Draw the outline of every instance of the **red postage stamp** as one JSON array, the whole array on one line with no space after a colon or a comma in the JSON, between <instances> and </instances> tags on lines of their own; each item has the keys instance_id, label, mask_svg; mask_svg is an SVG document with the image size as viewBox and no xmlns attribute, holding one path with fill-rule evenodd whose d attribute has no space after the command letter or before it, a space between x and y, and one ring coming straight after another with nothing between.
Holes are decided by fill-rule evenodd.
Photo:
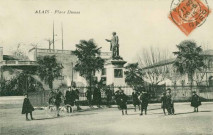
<instances>
[{"instance_id":1,"label":"red postage stamp","mask_svg":"<svg viewBox=\"0 0 213 135\"><path fill-rule=\"evenodd\" d=\"M205 22L207 17L210 13L210 12L207 1L205 0L173 0L171 5L170 10L169 19L184 33L188 36L194 29L200 26Z\"/></svg>"}]
</instances>

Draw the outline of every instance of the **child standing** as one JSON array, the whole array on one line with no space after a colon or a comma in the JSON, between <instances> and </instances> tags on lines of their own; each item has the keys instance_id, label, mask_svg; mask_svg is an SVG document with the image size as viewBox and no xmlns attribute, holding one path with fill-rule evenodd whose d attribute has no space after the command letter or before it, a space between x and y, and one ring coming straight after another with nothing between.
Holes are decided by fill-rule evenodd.
<instances>
[{"instance_id":1,"label":"child standing","mask_svg":"<svg viewBox=\"0 0 213 135\"><path fill-rule=\"evenodd\" d=\"M34 109L31 103L30 102L29 98L28 100L28 96L26 93L25 96L22 108L22 114L26 114L26 120L28 121L29 120L28 117L28 113L30 113L31 119L31 120L35 119L32 117L32 111L34 111Z\"/></svg>"}]
</instances>

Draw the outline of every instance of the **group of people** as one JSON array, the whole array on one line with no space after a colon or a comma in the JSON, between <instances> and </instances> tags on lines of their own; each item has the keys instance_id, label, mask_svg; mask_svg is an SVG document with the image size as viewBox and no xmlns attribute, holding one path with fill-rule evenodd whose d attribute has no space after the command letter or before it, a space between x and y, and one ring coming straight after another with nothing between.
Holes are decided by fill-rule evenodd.
<instances>
[{"instance_id":1,"label":"group of people","mask_svg":"<svg viewBox=\"0 0 213 135\"><path fill-rule=\"evenodd\" d=\"M92 89L94 90L88 89L85 94L85 95L87 99L88 103L89 106L92 107L94 106L92 105L97 105L98 108L100 108L102 103L102 96L100 87L99 87L97 83L94 88ZM109 107L111 107L111 103L114 95L114 92L109 88L111 87L106 87L104 91L105 91L106 99L106 105Z\"/></svg>"},{"instance_id":2,"label":"group of people","mask_svg":"<svg viewBox=\"0 0 213 135\"><path fill-rule=\"evenodd\" d=\"M163 110L163 112L166 116L166 111L167 109L168 115L175 115L174 102L174 98L171 94L171 90L169 87L166 92L164 92L162 97L161 98L161 107Z\"/></svg>"},{"instance_id":3,"label":"group of people","mask_svg":"<svg viewBox=\"0 0 213 135\"><path fill-rule=\"evenodd\" d=\"M90 89L87 90L85 94L88 102L88 105L91 107L93 107L93 105L97 105L98 108L102 107L101 106L101 101L102 103L101 96L101 91L98 85L99 84L96 84L93 90L93 91Z\"/></svg>"},{"instance_id":4,"label":"group of people","mask_svg":"<svg viewBox=\"0 0 213 135\"><path fill-rule=\"evenodd\" d=\"M144 112L146 116L147 112L147 109L150 97L148 93L146 91L142 91L140 94L138 91L134 90L132 93L132 96L134 108L135 112L138 105L139 110L141 111L140 115L143 115L143 111Z\"/></svg>"},{"instance_id":5,"label":"group of people","mask_svg":"<svg viewBox=\"0 0 213 135\"><path fill-rule=\"evenodd\" d=\"M67 112L72 113L73 111L73 106L76 105L78 110L80 109L78 101L79 99L79 92L75 85L72 85L72 87L69 87L64 96L62 92L58 89L57 88L55 92L51 90L49 97L49 104L52 104L56 106L57 112L57 116L61 116L59 114L59 108L64 99L64 103L67 107ZM128 97L120 87L119 88L115 93L107 87L107 89L105 90L107 102L107 106L110 107L112 98L114 95L118 108L122 111L122 115L126 114L127 116L127 105ZM140 111L141 111L140 115L143 115L143 111L144 112L146 116L147 112L147 109L150 97L148 93L146 91L142 91L140 94L138 91L134 90L132 93L132 98L135 112L137 108L137 105ZM168 88L161 98L161 108L163 109L163 113L166 115L168 112L168 115L175 115L174 102L174 96L172 96L171 90L172 89ZM99 108L101 104L101 92L98 86L99 85L95 85L93 93L89 89L86 93L87 100L90 107L94 104L96 104ZM22 109L22 114L26 114L26 120L30 120L28 118L28 114L30 114L32 120L34 119L32 115L32 111L34 111L34 108L30 102L29 97L28 99L28 94L25 94L25 96ZM201 102L200 97L195 93L197 92L193 92L191 99L191 106L194 107L194 112L198 112L198 108L201 104Z\"/></svg>"},{"instance_id":6,"label":"group of people","mask_svg":"<svg viewBox=\"0 0 213 135\"><path fill-rule=\"evenodd\" d=\"M70 86L66 92L65 97L64 103L67 107L67 112L72 113L73 113L73 106L76 105L78 110L80 109L78 101L79 99L79 90L75 88L77 87L74 85L73 84L72 89Z\"/></svg>"},{"instance_id":7,"label":"group of people","mask_svg":"<svg viewBox=\"0 0 213 135\"><path fill-rule=\"evenodd\" d=\"M133 104L135 108L135 112L138 105L139 110L141 110L140 116L141 114L142 116L144 111L145 115L147 114L147 109L149 101L149 94L145 91L143 91L140 93L135 90L132 93ZM122 87L119 87L119 91L118 89L115 93L115 99L119 109L122 111L122 115L124 115L124 109L125 111L126 116L128 114L127 111L127 105L128 97L121 88Z\"/></svg>"},{"instance_id":8,"label":"group of people","mask_svg":"<svg viewBox=\"0 0 213 135\"><path fill-rule=\"evenodd\" d=\"M163 93L163 96L161 98L161 107L163 110L163 112L166 116L166 111L167 109L168 115L175 115L174 102L174 98L171 93L171 89L169 87L166 92L167 93ZM193 91L192 96L190 100L191 100L191 106L194 107L194 112L198 112L198 108L201 104L201 102L200 97L195 93L197 92Z\"/></svg>"},{"instance_id":9,"label":"group of people","mask_svg":"<svg viewBox=\"0 0 213 135\"><path fill-rule=\"evenodd\" d=\"M147 109L150 97L150 96L146 91L142 91L141 93L135 90L132 93L132 99L134 107L135 112L137 108L137 105L140 111L141 111L140 115L143 115L143 111L144 112L146 116L147 112ZM171 115L175 115L174 102L174 97L171 92L171 90L172 89L168 88L161 98L161 107L163 110L163 112L166 116L166 114ZM124 111L125 109L125 114L127 114L127 95L124 94L124 91L119 88L119 90L115 92L115 96L116 102L118 106L118 108L122 110L122 115L124 115ZM198 112L198 108L201 104L201 102L200 97L196 94L195 90L192 94L191 101L191 106L194 107L194 112ZM167 110L167 114L166 112Z\"/></svg>"}]
</instances>

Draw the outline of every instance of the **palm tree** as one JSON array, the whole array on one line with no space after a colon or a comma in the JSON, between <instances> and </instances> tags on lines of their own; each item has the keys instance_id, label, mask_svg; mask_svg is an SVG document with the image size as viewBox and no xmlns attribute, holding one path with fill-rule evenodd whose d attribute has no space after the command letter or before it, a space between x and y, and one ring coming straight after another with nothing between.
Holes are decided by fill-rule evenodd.
<instances>
[{"instance_id":1,"label":"palm tree","mask_svg":"<svg viewBox=\"0 0 213 135\"><path fill-rule=\"evenodd\" d=\"M179 45L177 45L178 50L177 52L173 52L175 56L176 55L177 56L173 65L175 67L176 71L183 75L187 74L188 76L189 81L190 79L190 85L192 90L193 78L194 74L196 70L200 71L206 66L204 62L204 56L201 54L203 50L202 49L200 45L198 48L196 42L189 40L184 40L186 41L182 41Z\"/></svg>"},{"instance_id":2,"label":"palm tree","mask_svg":"<svg viewBox=\"0 0 213 135\"><path fill-rule=\"evenodd\" d=\"M78 71L79 71L80 75L86 79L90 86L91 87L92 80L94 75L96 71L98 71L102 69L104 64L104 59L101 58L100 55L101 52L100 51L101 48L97 48L97 46L93 39L91 39L87 41L85 40L80 40L80 43L78 44L76 44L76 51L75 49L74 53L78 58L77 64L75 66L75 70Z\"/></svg>"},{"instance_id":3,"label":"palm tree","mask_svg":"<svg viewBox=\"0 0 213 135\"><path fill-rule=\"evenodd\" d=\"M128 64L126 67L127 71L125 71L125 77L126 75L125 81L128 85L134 88L137 88L138 86L142 87L144 82L143 78L142 77L142 72L140 68L138 68L138 63L131 63L133 64Z\"/></svg>"},{"instance_id":4,"label":"palm tree","mask_svg":"<svg viewBox=\"0 0 213 135\"><path fill-rule=\"evenodd\" d=\"M53 81L57 78L61 76L61 71L63 67L62 64L58 63L55 55L51 56L46 55L48 56L42 56L38 57L38 60L37 61L39 65L37 69L37 74L40 78L43 81L47 84L48 84L50 89L52 90L53 86Z\"/></svg>"}]
</instances>

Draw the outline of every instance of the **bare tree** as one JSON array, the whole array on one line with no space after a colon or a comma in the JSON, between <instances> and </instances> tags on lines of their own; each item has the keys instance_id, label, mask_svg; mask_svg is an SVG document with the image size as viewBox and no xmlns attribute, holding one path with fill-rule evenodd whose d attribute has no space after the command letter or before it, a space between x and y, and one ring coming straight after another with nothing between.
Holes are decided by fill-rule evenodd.
<instances>
[{"instance_id":1,"label":"bare tree","mask_svg":"<svg viewBox=\"0 0 213 135\"><path fill-rule=\"evenodd\" d=\"M151 47L148 49L143 49L143 52L139 55L138 56L138 62L141 69L142 67L143 71L143 79L148 82L152 84L156 85L165 80L165 79L168 75L169 71L172 67L171 68L170 62L172 62L172 59L168 59L171 58L167 51L162 51L158 48L155 48Z\"/></svg>"},{"instance_id":2,"label":"bare tree","mask_svg":"<svg viewBox=\"0 0 213 135\"><path fill-rule=\"evenodd\" d=\"M202 83L207 71L207 68L203 68L202 71L202 72L197 71L197 73L196 71L193 77L193 81L195 81L197 86L203 85L202 84Z\"/></svg>"}]
</instances>

